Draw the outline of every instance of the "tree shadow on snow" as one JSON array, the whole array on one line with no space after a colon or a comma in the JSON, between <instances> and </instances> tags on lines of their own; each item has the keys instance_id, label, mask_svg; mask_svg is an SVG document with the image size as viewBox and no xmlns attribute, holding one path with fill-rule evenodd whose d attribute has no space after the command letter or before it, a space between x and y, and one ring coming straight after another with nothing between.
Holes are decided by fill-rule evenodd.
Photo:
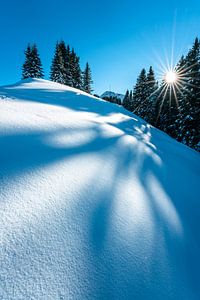
<instances>
[{"instance_id":1,"label":"tree shadow on snow","mask_svg":"<svg viewBox=\"0 0 200 300\"><path fill-rule=\"evenodd\" d=\"M6 97L10 98L23 100L28 101L37 102L50 105L55 105L63 107L77 111L90 112L106 116L112 113L122 112L128 116L132 116L132 114L126 110L121 106L107 102L104 100L94 97L90 97L90 95L85 94L85 95L75 91L54 90L48 89L35 89L27 88L29 89L22 88L16 89L18 88L10 88L2 87L1 92L4 98Z\"/></svg>"},{"instance_id":2,"label":"tree shadow on snow","mask_svg":"<svg viewBox=\"0 0 200 300\"><path fill-rule=\"evenodd\" d=\"M94 299L102 299L106 295L107 299L197 299L200 293L196 286L200 286L199 279L200 260L197 260L200 242L198 227L199 221L199 214L194 196L188 200L188 188L192 190L194 183L188 183L187 173L182 168L179 173L180 164L175 162L170 148L168 157L164 151L164 147L157 146L158 141L154 138L156 134L152 134L153 129L144 123L129 119L115 123L109 122L105 124L121 129L122 134L110 137L104 137L100 123L94 122L91 129L94 134L88 142L71 147L64 145L59 147L47 141L59 134L73 135L73 129L62 129L47 131L20 132L10 135L0 137L0 147L1 151L0 162L1 167L0 174L2 180L7 180L14 176L19 177L27 172L35 170L61 160L69 160L73 157L80 155L105 152L111 151L114 162L110 178L105 186L99 185L104 166L102 168L90 184L95 191L91 193L90 206L80 209L86 202L78 201L71 210L76 212L76 217L86 228L88 236L89 250L88 257L91 261L94 274L93 283L96 287ZM120 181L132 178L136 175L146 197L145 206L149 211L148 217L152 226L150 238L146 236L148 231L144 224L129 228L127 235L119 236L119 228L115 227L115 220L119 219L117 208L119 204L117 198ZM24 92L24 100L34 101L54 105L58 105L78 111L87 111L106 116L117 112L122 113L121 107L95 99L72 92L49 91L47 97L47 90L22 89L16 90L9 89L8 95L21 99ZM125 144L118 144L122 138L128 136L135 136L136 142ZM124 111L127 116L132 116L125 109ZM80 132L85 129L77 128ZM170 138L166 138L170 145ZM133 210L133 219L136 214ZM113 152L116 146L117 152ZM150 244L147 248L147 240ZM145 249L149 249L148 253Z\"/></svg>"}]
</instances>

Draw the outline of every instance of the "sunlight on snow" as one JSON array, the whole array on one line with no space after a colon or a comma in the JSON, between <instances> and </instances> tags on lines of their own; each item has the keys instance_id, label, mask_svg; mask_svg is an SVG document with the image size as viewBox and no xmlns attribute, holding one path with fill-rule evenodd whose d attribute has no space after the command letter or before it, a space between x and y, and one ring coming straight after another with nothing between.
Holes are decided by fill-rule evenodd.
<instances>
[{"instance_id":1,"label":"sunlight on snow","mask_svg":"<svg viewBox=\"0 0 200 300\"><path fill-rule=\"evenodd\" d=\"M117 124L124 121L128 120L132 120L137 121L137 120L131 117L125 115L121 113L111 113L107 116L102 116L98 118L98 121L104 123L104 122L108 122L113 124Z\"/></svg>"},{"instance_id":2,"label":"sunlight on snow","mask_svg":"<svg viewBox=\"0 0 200 300\"><path fill-rule=\"evenodd\" d=\"M54 147L61 148L65 147L70 148L77 147L86 144L90 142L95 138L96 134L94 130L87 129L87 130L78 131L78 129L72 133L67 133L67 131L65 131L58 133L53 134L45 139L45 142L49 145Z\"/></svg>"},{"instance_id":3,"label":"sunlight on snow","mask_svg":"<svg viewBox=\"0 0 200 300\"><path fill-rule=\"evenodd\" d=\"M156 177L151 173L149 173L148 176L148 183L150 191L152 195L153 200L160 214L164 219L166 223L172 231L172 232L176 232L177 234L181 236L183 235L183 231L182 224L177 211L171 199L170 198L163 189L160 183Z\"/></svg>"},{"instance_id":4,"label":"sunlight on snow","mask_svg":"<svg viewBox=\"0 0 200 300\"><path fill-rule=\"evenodd\" d=\"M15 233L20 236L25 230L26 226L38 226L42 218L51 218L51 215L56 211L66 207L70 208L71 205L80 198L86 183L89 183L100 168L102 164L102 160L98 160L96 156L82 154L81 156L73 158L68 161L63 160L52 164L37 170L19 178L19 182L10 182L9 187L5 185L5 191L2 193L7 200L1 204L1 211L0 228L2 228L0 235L0 241L1 245L7 242L10 238L11 233ZM85 163L86 159L90 167L86 171L85 167ZM77 163L81 170L81 174L76 170ZM66 174L70 174L71 175L66 178ZM38 197L38 191L40 191L40 197ZM24 180L23 186L20 184ZM13 195L13 190L15 190L15 195ZM22 197L25 201L21 201Z\"/></svg>"}]
</instances>

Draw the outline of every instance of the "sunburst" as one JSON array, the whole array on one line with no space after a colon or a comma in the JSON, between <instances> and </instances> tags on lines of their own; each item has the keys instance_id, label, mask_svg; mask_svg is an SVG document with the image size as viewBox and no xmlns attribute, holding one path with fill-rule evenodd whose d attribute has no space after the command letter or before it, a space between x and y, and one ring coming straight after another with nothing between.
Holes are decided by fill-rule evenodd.
<instances>
[{"instance_id":1,"label":"sunburst","mask_svg":"<svg viewBox=\"0 0 200 300\"><path fill-rule=\"evenodd\" d=\"M171 85L175 84L175 83L178 79L178 73L177 75L176 71L171 70L173 71L168 71L165 75L165 80L167 84Z\"/></svg>"},{"instance_id":2,"label":"sunburst","mask_svg":"<svg viewBox=\"0 0 200 300\"><path fill-rule=\"evenodd\" d=\"M179 105L178 94L181 95L183 90L184 86L192 86L188 81L189 76L191 76L191 70L195 64L193 66L189 66L189 68L184 62L180 65L176 62L175 66L173 66L172 59L170 64L168 59L166 64L163 63L163 60L159 65L159 69L161 70L157 72L158 77L159 85L158 89L154 92L159 96L156 97L161 99L161 101L156 123L158 120L164 104L167 99L169 101L169 105L171 108L172 98L175 99L176 104L178 111L179 109Z\"/></svg>"}]
</instances>

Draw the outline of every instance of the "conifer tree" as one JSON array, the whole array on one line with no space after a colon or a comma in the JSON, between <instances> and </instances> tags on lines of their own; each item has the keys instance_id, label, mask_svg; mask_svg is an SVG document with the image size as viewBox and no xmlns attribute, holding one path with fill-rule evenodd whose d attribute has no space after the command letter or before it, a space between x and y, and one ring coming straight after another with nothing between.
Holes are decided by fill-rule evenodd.
<instances>
[{"instance_id":1,"label":"conifer tree","mask_svg":"<svg viewBox=\"0 0 200 300\"><path fill-rule=\"evenodd\" d=\"M29 43L25 52L25 61L22 67L22 77L23 79L30 78L42 78L44 77L42 65L38 51L36 44L30 45Z\"/></svg>"},{"instance_id":2,"label":"conifer tree","mask_svg":"<svg viewBox=\"0 0 200 300\"><path fill-rule=\"evenodd\" d=\"M123 102L123 107L128 110L130 110L130 95L129 90L127 90L124 97Z\"/></svg>"},{"instance_id":3,"label":"conifer tree","mask_svg":"<svg viewBox=\"0 0 200 300\"><path fill-rule=\"evenodd\" d=\"M147 121L183 143L199 151L200 151L200 42L198 38L196 38L192 47L186 56L182 56L175 69L178 78L176 82L168 83L163 79L159 87L155 79L153 68L151 66L147 75L145 69L142 70L137 80L132 97L131 92L127 91L122 105L127 109L133 112Z\"/></svg>"},{"instance_id":4,"label":"conifer tree","mask_svg":"<svg viewBox=\"0 0 200 300\"><path fill-rule=\"evenodd\" d=\"M186 86L184 92L185 95L184 100L184 106L182 106L182 118L183 122L182 127L182 142L193 148L198 149L198 144L200 140L200 43L197 37L193 45L192 49L188 53L186 57L185 69L186 75Z\"/></svg>"},{"instance_id":5,"label":"conifer tree","mask_svg":"<svg viewBox=\"0 0 200 300\"><path fill-rule=\"evenodd\" d=\"M66 69L65 80L65 84L69 86L72 86L72 76L71 72L70 61L71 51L69 45L67 45L66 52Z\"/></svg>"},{"instance_id":6,"label":"conifer tree","mask_svg":"<svg viewBox=\"0 0 200 300\"><path fill-rule=\"evenodd\" d=\"M50 80L63 84L67 84L68 82L69 77L68 76L69 69L69 65L67 65L68 61L68 53L64 42L62 40L61 42L57 42L54 55L52 62L50 74Z\"/></svg>"},{"instance_id":7,"label":"conifer tree","mask_svg":"<svg viewBox=\"0 0 200 300\"><path fill-rule=\"evenodd\" d=\"M173 88L172 84L169 84L163 92L160 98L159 107L159 120L157 123L158 128L164 131L168 134L174 138L177 138L177 126L176 122L178 114L178 105L176 97L174 88Z\"/></svg>"},{"instance_id":8,"label":"conifer tree","mask_svg":"<svg viewBox=\"0 0 200 300\"><path fill-rule=\"evenodd\" d=\"M92 90L92 87L91 86L93 82L92 79L91 70L88 63L86 63L86 65L85 69L83 73L83 76L82 89L86 92L90 94L91 94Z\"/></svg>"},{"instance_id":9,"label":"conifer tree","mask_svg":"<svg viewBox=\"0 0 200 300\"><path fill-rule=\"evenodd\" d=\"M157 83L155 78L155 74L153 70L152 66L150 66L147 76L146 85L147 93L147 97L148 97L154 93L157 89L158 88Z\"/></svg>"},{"instance_id":10,"label":"conifer tree","mask_svg":"<svg viewBox=\"0 0 200 300\"><path fill-rule=\"evenodd\" d=\"M131 111L132 111L139 116L142 117L144 113L145 109L144 103L147 97L147 81L146 70L144 69L143 68L136 82L136 84L133 91L133 99L131 102Z\"/></svg>"},{"instance_id":11,"label":"conifer tree","mask_svg":"<svg viewBox=\"0 0 200 300\"><path fill-rule=\"evenodd\" d=\"M76 54L73 48L70 55L70 70L72 78L72 86L75 88L81 89L82 87L82 79L81 74L82 74L79 61L80 61L80 59Z\"/></svg>"},{"instance_id":12,"label":"conifer tree","mask_svg":"<svg viewBox=\"0 0 200 300\"><path fill-rule=\"evenodd\" d=\"M143 112L143 118L149 123L153 124L155 120L155 108L157 96L158 87L158 83L156 81L154 72L152 66L150 66L149 71L147 75L146 86L146 99L144 104L146 108L145 109Z\"/></svg>"},{"instance_id":13,"label":"conifer tree","mask_svg":"<svg viewBox=\"0 0 200 300\"><path fill-rule=\"evenodd\" d=\"M22 67L22 78L24 79L32 77L30 71L32 67L32 63L31 48L30 44L28 44L27 48L24 53L25 55L25 61Z\"/></svg>"},{"instance_id":14,"label":"conifer tree","mask_svg":"<svg viewBox=\"0 0 200 300\"><path fill-rule=\"evenodd\" d=\"M175 133L175 137L178 141L182 141L184 136L184 121L185 123L184 116L185 112L186 92L186 85L183 80L180 84L179 82L177 87L175 87L177 106L177 113L174 128ZM182 78L186 78L187 74L186 73L186 60L184 56L182 55L178 63L177 64L175 69L179 77L181 78L177 80L179 81Z\"/></svg>"},{"instance_id":15,"label":"conifer tree","mask_svg":"<svg viewBox=\"0 0 200 300\"><path fill-rule=\"evenodd\" d=\"M132 103L133 99L133 94L132 89L129 94L130 103Z\"/></svg>"},{"instance_id":16,"label":"conifer tree","mask_svg":"<svg viewBox=\"0 0 200 300\"><path fill-rule=\"evenodd\" d=\"M78 89L82 89L82 72L80 66L80 59L76 54L75 61L75 67L74 71L75 69L74 78L74 83L75 83L74 87Z\"/></svg>"},{"instance_id":17,"label":"conifer tree","mask_svg":"<svg viewBox=\"0 0 200 300\"><path fill-rule=\"evenodd\" d=\"M75 61L74 68L74 72L73 77L74 75L73 79L74 77L74 87L78 89L82 89L82 72L80 66L80 59L75 53L75 59L74 63Z\"/></svg>"},{"instance_id":18,"label":"conifer tree","mask_svg":"<svg viewBox=\"0 0 200 300\"><path fill-rule=\"evenodd\" d=\"M70 53L70 66L71 82L71 86L74 87L75 87L75 65L76 55L73 47Z\"/></svg>"}]
</instances>

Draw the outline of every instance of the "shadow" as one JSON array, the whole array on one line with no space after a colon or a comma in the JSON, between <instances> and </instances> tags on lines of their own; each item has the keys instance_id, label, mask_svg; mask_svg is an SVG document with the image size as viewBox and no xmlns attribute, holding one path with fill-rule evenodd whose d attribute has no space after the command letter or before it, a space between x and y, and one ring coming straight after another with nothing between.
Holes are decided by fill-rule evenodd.
<instances>
[{"instance_id":1,"label":"shadow","mask_svg":"<svg viewBox=\"0 0 200 300\"><path fill-rule=\"evenodd\" d=\"M200 298L200 281L199 277L200 261L198 258L200 250L200 236L198 228L200 217L200 213L196 206L199 206L196 192L198 189L198 172L200 165L197 163L194 171L194 164L196 153L191 150L191 156L188 156L188 149L176 142L166 135L159 141L156 137L159 132L152 127L152 144L157 146L159 150L159 156L163 164L159 165L155 163L151 156L143 156L143 160L142 164L137 170L143 188L146 192L154 222L154 240L152 253L151 274L155 274L155 276L159 278L161 286L165 286L166 282L162 282L159 276L158 265L161 265L161 272L168 271L169 275L168 283L170 288L168 292L172 299L179 298L183 299L183 294L186 299L196 299ZM188 176L191 172L192 181ZM197 175L194 181L193 173ZM199 158L195 161L199 162ZM165 251L160 251L165 248Z\"/></svg>"},{"instance_id":2,"label":"shadow","mask_svg":"<svg viewBox=\"0 0 200 300\"><path fill-rule=\"evenodd\" d=\"M94 209L91 220L91 244L92 246L95 250L96 251L100 253L104 246L107 237L107 233L110 223L111 214L112 208L112 198L111 200L109 196L108 197L109 193L105 191L96 196L97 205Z\"/></svg>"},{"instance_id":3,"label":"shadow","mask_svg":"<svg viewBox=\"0 0 200 300\"><path fill-rule=\"evenodd\" d=\"M91 112L105 116L109 115L113 113L123 113L129 116L133 117L131 113L126 110L121 106L111 103L99 98L97 98L88 94L81 94L77 91L48 89L36 88L37 89L18 87L1 87L0 92L4 98L18 99L22 100L27 101L37 102L50 105L55 105L60 106L77 111L87 112Z\"/></svg>"},{"instance_id":4,"label":"shadow","mask_svg":"<svg viewBox=\"0 0 200 300\"><path fill-rule=\"evenodd\" d=\"M73 295L75 289L77 299L99 299L172 300L176 299L193 300L200 298L199 279L200 260L198 259L200 250L199 223L200 218L196 196L192 194L192 190L197 191L198 182L190 182L188 178L188 169L181 165L181 161L190 166L190 159L180 144L174 151L174 143L170 146L172 140L164 134L161 140L157 130L139 120L123 119L116 122L107 120L105 124L121 130L121 134L110 136L103 135L102 124L95 120L90 129L93 133L88 141L71 146L65 144L57 145L54 138L62 134L70 137L77 131L83 132L84 128L64 128L47 131L18 132L14 134L0 136L0 170L1 180L5 180L25 174L63 160L69 160L74 157L85 155L101 154L102 165L83 185L82 189L73 191L75 195L70 208L68 202L70 196L64 193L65 201L59 202L59 193L52 196L58 198L59 205L49 217L47 210L40 218L33 232L30 224L23 230L24 240L20 236L20 244L14 247L20 250L20 264L24 253L27 260L27 267L38 266L38 258L42 258L39 264L43 266L36 274L44 272L45 284L47 279L53 284L48 286L55 298L54 290L60 292L58 298L62 299L67 294ZM127 111L113 104L83 95L72 92L26 89L9 89L3 88L4 95L15 98L65 107L76 111L91 112L101 116L110 116L114 113L123 113L127 116L132 116ZM77 169L84 178L85 168L87 173L87 155L85 165ZM31 275L30 289L38 278ZM175 159L174 152L182 156L182 160ZM17 258L13 255L12 269ZM35 252L35 261L30 259ZM78 189L79 176L76 183ZM124 143L127 137L131 139ZM39 237L36 243L35 235ZM37 286L43 286L40 281Z\"/></svg>"},{"instance_id":5,"label":"shadow","mask_svg":"<svg viewBox=\"0 0 200 300\"><path fill-rule=\"evenodd\" d=\"M86 240L90 242L87 248L88 260L94 264L92 268L94 273L90 284L95 286L95 299L102 299L167 299L198 299L200 295L200 283L198 274L200 266L200 260L197 261L200 245L198 228L199 216L199 211L196 211L196 195L192 197L192 202L187 198L191 193L187 191L188 185L188 170L186 166L185 172L177 173L180 167L180 161L173 159L164 152L164 148L152 137L153 128L147 126L142 128L134 126L131 120L121 122L113 125L123 130L125 136L130 134L130 128L138 140L138 144L119 144L120 140L115 144L117 148L113 165L113 172L109 173L108 181L101 185L99 181L104 171L100 170L98 175L91 184L96 193L91 195L90 203L94 203L93 208L83 215L78 215L79 221L88 222L85 226L90 228ZM126 216L123 216L124 211L119 211L120 201L126 206L126 200L129 203L134 202L134 209L137 210L137 203L142 202L144 206L140 213L144 213L144 223L141 223L142 216L138 216L136 212L132 210L132 219L126 221ZM142 190L143 199L135 199L134 190L130 188L133 194L129 194L127 199L126 184L124 186L124 198L119 197L119 188L123 190L122 182L132 179L134 186L135 176L138 180L139 184L138 188ZM129 235L125 232L121 232L120 226L128 226ZM153 158L153 154L159 155L161 164L157 163ZM79 204L73 209L77 212L84 203ZM152 152L144 152L145 147L150 147ZM180 189L180 183L187 186ZM148 229L146 222L152 224ZM170 139L167 135L165 139ZM191 209L190 205L195 205Z\"/></svg>"},{"instance_id":6,"label":"shadow","mask_svg":"<svg viewBox=\"0 0 200 300\"><path fill-rule=\"evenodd\" d=\"M0 162L1 167L0 171L1 177L19 176L21 174L27 171L37 169L53 162L64 159L69 159L73 156L82 155L86 153L98 152L114 145L120 137L105 138L101 133L101 127L93 126L90 130L94 132L94 136L91 141L83 144L72 147L64 146L55 146L47 141L51 141L51 137L55 138L58 134L64 134L67 136L73 135L73 132L81 131L80 128L72 130L68 128L48 131L24 132L20 132L6 136L4 135L0 136L0 147L1 151Z\"/></svg>"}]
</instances>

